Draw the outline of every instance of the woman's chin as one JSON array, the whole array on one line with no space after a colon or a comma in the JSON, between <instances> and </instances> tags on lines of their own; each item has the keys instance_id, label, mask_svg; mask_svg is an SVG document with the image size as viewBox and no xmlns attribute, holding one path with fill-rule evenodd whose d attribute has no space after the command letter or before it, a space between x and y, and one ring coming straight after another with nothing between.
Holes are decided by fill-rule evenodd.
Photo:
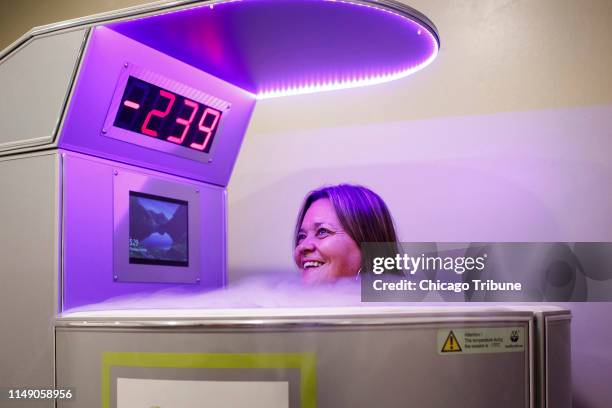
<instances>
[{"instance_id":1,"label":"woman's chin","mask_svg":"<svg viewBox=\"0 0 612 408\"><path fill-rule=\"evenodd\" d=\"M318 267L316 268L311 268L302 270L302 282L307 285L315 285L331 283L336 282L337 278L328 268L322 267Z\"/></svg>"}]
</instances>

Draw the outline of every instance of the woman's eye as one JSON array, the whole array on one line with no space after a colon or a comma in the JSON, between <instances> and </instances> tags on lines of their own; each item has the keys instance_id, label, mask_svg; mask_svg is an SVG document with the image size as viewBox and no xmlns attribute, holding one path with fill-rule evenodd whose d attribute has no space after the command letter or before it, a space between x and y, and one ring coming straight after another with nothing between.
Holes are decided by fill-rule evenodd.
<instances>
[{"instance_id":1,"label":"woman's eye","mask_svg":"<svg viewBox=\"0 0 612 408\"><path fill-rule=\"evenodd\" d=\"M306 237L306 235L304 234L298 234L297 238L297 242L298 244L302 242Z\"/></svg>"},{"instance_id":2,"label":"woman's eye","mask_svg":"<svg viewBox=\"0 0 612 408\"><path fill-rule=\"evenodd\" d=\"M317 230L317 236L320 237L324 237L329 235L330 233L331 232L327 229L325 228L321 228Z\"/></svg>"}]
</instances>

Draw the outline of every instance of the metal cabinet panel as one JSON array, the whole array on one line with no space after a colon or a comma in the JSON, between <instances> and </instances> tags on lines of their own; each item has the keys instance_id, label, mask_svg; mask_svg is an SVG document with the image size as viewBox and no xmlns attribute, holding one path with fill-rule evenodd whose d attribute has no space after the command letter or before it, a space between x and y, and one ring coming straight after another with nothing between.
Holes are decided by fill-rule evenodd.
<instances>
[{"instance_id":1,"label":"metal cabinet panel","mask_svg":"<svg viewBox=\"0 0 612 408\"><path fill-rule=\"evenodd\" d=\"M0 154L11 150L48 144L52 143L58 125L62 116L86 33L86 29L77 30L47 35L33 38L0 61L0 89L4 90L0 103Z\"/></svg>"}]
</instances>

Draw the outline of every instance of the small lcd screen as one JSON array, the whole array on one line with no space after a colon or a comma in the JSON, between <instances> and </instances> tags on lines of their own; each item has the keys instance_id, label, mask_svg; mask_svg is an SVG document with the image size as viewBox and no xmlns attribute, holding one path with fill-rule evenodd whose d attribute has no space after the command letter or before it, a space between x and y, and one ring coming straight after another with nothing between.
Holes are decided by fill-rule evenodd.
<instances>
[{"instance_id":1,"label":"small lcd screen","mask_svg":"<svg viewBox=\"0 0 612 408\"><path fill-rule=\"evenodd\" d=\"M194 150L209 153L221 119L222 112L206 105L129 75L113 125L117 127L172 144L182 146Z\"/></svg>"},{"instance_id":2,"label":"small lcd screen","mask_svg":"<svg viewBox=\"0 0 612 408\"><path fill-rule=\"evenodd\" d=\"M129 196L129 258L131 264L143 264L177 266L187 267L189 258L188 249L188 202L180 200L130 191Z\"/></svg>"}]
</instances>

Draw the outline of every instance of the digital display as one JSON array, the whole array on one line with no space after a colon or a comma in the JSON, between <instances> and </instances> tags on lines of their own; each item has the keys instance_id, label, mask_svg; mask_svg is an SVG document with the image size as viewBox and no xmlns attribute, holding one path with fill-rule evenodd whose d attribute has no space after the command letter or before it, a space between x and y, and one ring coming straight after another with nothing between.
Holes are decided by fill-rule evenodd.
<instances>
[{"instance_id":1,"label":"digital display","mask_svg":"<svg viewBox=\"0 0 612 408\"><path fill-rule=\"evenodd\" d=\"M145 264L179 266L188 266L189 262L188 251L188 202L180 200L130 191L129 196L129 261L133 264Z\"/></svg>"},{"instance_id":2,"label":"digital display","mask_svg":"<svg viewBox=\"0 0 612 408\"><path fill-rule=\"evenodd\" d=\"M198 151L209 153L223 112L132 76L129 76L113 124L116 127Z\"/></svg>"}]
</instances>

